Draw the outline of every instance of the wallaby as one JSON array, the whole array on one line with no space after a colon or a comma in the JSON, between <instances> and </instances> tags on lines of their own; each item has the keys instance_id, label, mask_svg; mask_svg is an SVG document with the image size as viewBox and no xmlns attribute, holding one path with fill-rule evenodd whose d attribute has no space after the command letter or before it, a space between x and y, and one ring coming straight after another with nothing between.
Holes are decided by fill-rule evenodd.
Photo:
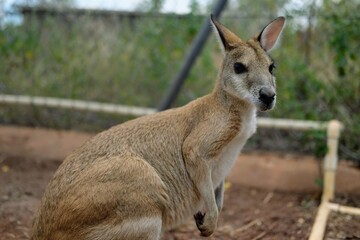
<instances>
[{"instance_id":1,"label":"wallaby","mask_svg":"<svg viewBox=\"0 0 360 240\"><path fill-rule=\"evenodd\" d=\"M277 18L271 22L256 36L247 41L243 41L228 29L211 17L211 21L223 52L224 58L214 90L209 94L191 102L185 106L138 118L113 127L95 136L66 158L54 175L44 194L40 208L33 225L32 240L62 240L66 239L113 240L139 239L150 240L160 239L163 231L177 226L193 215L202 236L210 236L216 228L219 213L223 205L224 179L231 168L246 141L256 131L256 110L262 111L271 110L275 106L276 91L274 72L275 65L267 52L272 49L282 31L285 21L284 17Z\"/></svg>"}]
</instances>

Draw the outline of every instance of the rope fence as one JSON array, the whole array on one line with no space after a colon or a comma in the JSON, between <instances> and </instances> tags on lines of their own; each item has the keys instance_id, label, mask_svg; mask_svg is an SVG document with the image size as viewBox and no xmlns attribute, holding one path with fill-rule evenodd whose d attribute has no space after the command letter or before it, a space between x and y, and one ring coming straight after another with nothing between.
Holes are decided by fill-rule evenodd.
<instances>
[{"instance_id":1,"label":"rope fence","mask_svg":"<svg viewBox=\"0 0 360 240\"><path fill-rule=\"evenodd\" d=\"M49 97L33 96L0 94L0 104L19 105L26 105L31 106L70 109L82 111L87 111L128 115L137 117L154 113L158 111L153 108L148 108L116 104L104 103L92 101L77 100ZM308 131L309 130L326 130L327 126L327 122L311 121L300 120L284 119L262 118L258 118L257 123L258 127L265 128L274 128L288 130Z\"/></svg>"},{"instance_id":2,"label":"rope fence","mask_svg":"<svg viewBox=\"0 0 360 240\"><path fill-rule=\"evenodd\" d=\"M56 98L52 97L27 96L23 95L12 95L0 94L0 103L4 104L19 105L31 105L41 107L62 108L67 109L71 109L83 111L88 111L119 114L126 115L137 116L148 115L156 112L155 109L140 107L133 107L124 105L105 103L90 101L77 100Z\"/></svg>"}]
</instances>

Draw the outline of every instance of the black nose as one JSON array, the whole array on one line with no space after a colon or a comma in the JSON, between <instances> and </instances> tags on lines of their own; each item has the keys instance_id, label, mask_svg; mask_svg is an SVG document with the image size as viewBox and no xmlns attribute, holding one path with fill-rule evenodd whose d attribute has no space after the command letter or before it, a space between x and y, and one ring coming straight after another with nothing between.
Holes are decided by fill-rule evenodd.
<instances>
[{"instance_id":1,"label":"black nose","mask_svg":"<svg viewBox=\"0 0 360 240\"><path fill-rule=\"evenodd\" d=\"M264 103L267 105L271 104L274 101L275 97L276 93L275 95L274 89L273 91L272 89L267 87L264 87L260 89L259 94L259 99Z\"/></svg>"}]
</instances>

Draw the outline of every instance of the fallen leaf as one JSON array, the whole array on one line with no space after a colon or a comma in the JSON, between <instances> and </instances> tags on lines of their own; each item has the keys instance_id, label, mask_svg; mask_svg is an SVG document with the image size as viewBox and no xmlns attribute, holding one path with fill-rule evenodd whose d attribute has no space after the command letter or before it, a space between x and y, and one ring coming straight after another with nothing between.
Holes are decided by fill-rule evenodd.
<instances>
[{"instance_id":1,"label":"fallen leaf","mask_svg":"<svg viewBox=\"0 0 360 240\"><path fill-rule=\"evenodd\" d=\"M5 174L6 173L10 170L9 166L5 165L2 166L2 170Z\"/></svg>"}]
</instances>

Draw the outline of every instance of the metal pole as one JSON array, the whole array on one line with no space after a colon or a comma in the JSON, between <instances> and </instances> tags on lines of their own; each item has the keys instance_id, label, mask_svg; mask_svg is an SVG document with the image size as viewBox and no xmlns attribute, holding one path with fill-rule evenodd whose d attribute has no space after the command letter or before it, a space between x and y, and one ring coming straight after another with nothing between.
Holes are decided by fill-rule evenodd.
<instances>
[{"instance_id":1,"label":"metal pole","mask_svg":"<svg viewBox=\"0 0 360 240\"><path fill-rule=\"evenodd\" d=\"M166 109L170 108L172 104L175 100L179 93L181 88L191 69L194 63L201 51L211 31L211 25L208 16L204 22L203 21L202 27L200 31L197 36L193 42L191 47L187 55L184 60L180 70L176 76L173 79L165 97L163 99L159 107L158 106L158 111L166 110ZM227 4L227 0L218 0L213 10L213 14L217 19L220 15L220 14Z\"/></svg>"}]
</instances>

